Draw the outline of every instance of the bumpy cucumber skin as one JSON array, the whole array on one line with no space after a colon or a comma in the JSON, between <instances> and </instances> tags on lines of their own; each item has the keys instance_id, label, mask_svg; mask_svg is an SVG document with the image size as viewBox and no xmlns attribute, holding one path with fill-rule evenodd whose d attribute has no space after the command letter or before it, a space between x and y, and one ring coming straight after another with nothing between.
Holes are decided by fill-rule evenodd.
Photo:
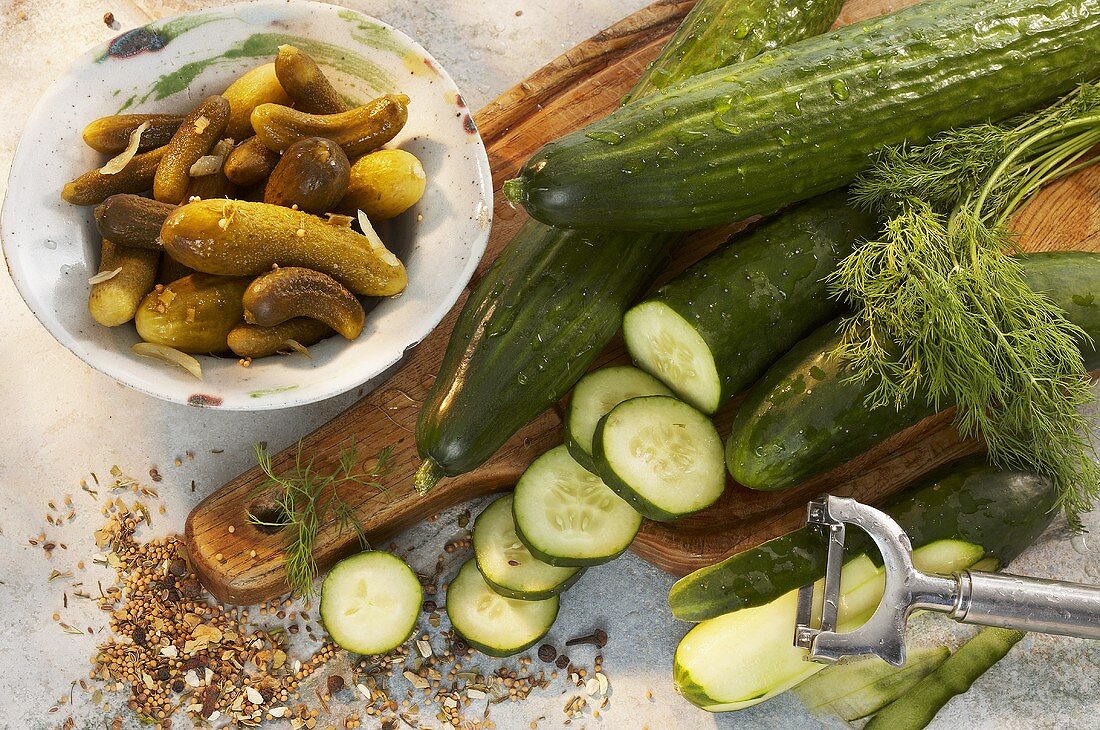
<instances>
[{"instance_id":1,"label":"bumpy cucumber skin","mask_svg":"<svg viewBox=\"0 0 1100 730\"><path fill-rule=\"evenodd\" d=\"M941 540L958 540L982 546L984 550L983 559L994 558L1001 567L1013 560L1037 539L1054 519L1057 494L1051 481L1034 473L1015 470L1002 470L988 464L981 454L944 467L929 477L915 490L908 490L892 497L882 508L897 521L909 537L914 549ZM872 560L881 566L881 558L876 551L867 551Z\"/></svg>"},{"instance_id":2,"label":"bumpy cucumber skin","mask_svg":"<svg viewBox=\"0 0 1100 730\"><path fill-rule=\"evenodd\" d=\"M1050 481L1033 473L999 469L986 463L982 456L975 456L950 464L888 500L881 508L897 521L910 538L914 549L942 540L957 540L980 545L984 550L983 559L992 558L1000 565L1007 564L1037 539L1053 519L1056 493ZM687 575L675 583L669 593L669 604L676 619L700 621L737 610L765 604L794 589L824 576L826 545L817 532L803 527ZM847 532L846 553L849 558L864 552L877 564L882 565L880 556L864 533L858 530Z\"/></svg>"},{"instance_id":3,"label":"bumpy cucumber skin","mask_svg":"<svg viewBox=\"0 0 1100 730\"><path fill-rule=\"evenodd\" d=\"M722 561L695 571L679 579L670 590L668 601L674 617L681 620L698 622L737 610L766 604L787 592L823 576L826 562L826 544L817 530L801 528L731 556ZM859 534L853 530L848 537Z\"/></svg>"},{"instance_id":4,"label":"bumpy cucumber skin","mask_svg":"<svg viewBox=\"0 0 1100 730\"><path fill-rule=\"evenodd\" d=\"M749 391L734 420L726 446L726 466L736 482L755 490L778 491L792 487L807 479L848 461L879 442L934 413L936 409L922 399L912 399L899 410L889 407L869 410L865 404L871 388L846 380L846 368L831 354L839 344L838 320L821 326L779 359Z\"/></svg>"},{"instance_id":5,"label":"bumpy cucumber skin","mask_svg":"<svg viewBox=\"0 0 1100 730\"><path fill-rule=\"evenodd\" d=\"M678 235L643 236L629 232L599 233L552 229L532 221L520 230L464 305L440 370L421 411L417 429L417 445L426 463L416 488L428 491L441 475L453 476L475 469L521 427L565 395L618 330L624 311L655 277ZM837 17L842 3L836 0L701 0L690 12L662 55L642 74L630 98L636 98L701 72L740 62L765 50L824 32ZM605 290L585 292L576 282L565 292L557 284L575 275L579 283L602 273ZM508 336L490 340L486 329L494 322L508 330ZM506 274L517 282L505 289ZM577 327L588 318L588 327Z\"/></svg>"},{"instance_id":6,"label":"bumpy cucumber skin","mask_svg":"<svg viewBox=\"0 0 1100 730\"><path fill-rule=\"evenodd\" d=\"M625 107L586 128L544 146L531 157L505 192L539 221L564 227L632 228L638 230L692 230L762 214L846 184L867 165L868 155L883 145L919 141L944 129L1007 117L1030 108L1100 74L1096 40L1100 32L1100 0L934 0L761 55L752 62L703 74Z\"/></svg>"},{"instance_id":7,"label":"bumpy cucumber skin","mask_svg":"<svg viewBox=\"0 0 1100 730\"><path fill-rule=\"evenodd\" d=\"M829 295L824 280L851 251L857 242L873 236L877 229L874 217L848 206L846 191L837 191L806 203L754 229L744 238L711 254L668 283L643 302L657 301L667 306L692 325L709 347L720 379L720 397L706 412L712 412L756 381L773 362L805 336L840 313L840 304ZM628 314L623 333L629 349L632 340Z\"/></svg>"},{"instance_id":8,"label":"bumpy cucumber skin","mask_svg":"<svg viewBox=\"0 0 1100 730\"><path fill-rule=\"evenodd\" d=\"M693 76L748 59L791 42L823 33L838 15L843 4L842 0L805 0L795 3L784 0L742 0L736 3L725 0L701 0L687 15L679 28L666 44L660 56L650 65L623 102L628 103Z\"/></svg>"},{"instance_id":9,"label":"bumpy cucumber skin","mask_svg":"<svg viewBox=\"0 0 1100 730\"><path fill-rule=\"evenodd\" d=\"M888 406L868 411L865 405L870 387L846 379L847 371L831 354L839 343L838 321L823 325L773 365L749 393L735 417L726 449L727 467L736 481L750 488L769 491L785 489L846 462L880 442L936 412L924 399L914 399L899 410ZM1089 371L1100 367L1100 355L1095 346L1100 343L1100 254L1080 252L1026 254L1020 258L1025 277L1032 288L1043 293L1066 312L1068 320L1082 328L1093 341L1080 343L1085 366Z\"/></svg>"}]
</instances>

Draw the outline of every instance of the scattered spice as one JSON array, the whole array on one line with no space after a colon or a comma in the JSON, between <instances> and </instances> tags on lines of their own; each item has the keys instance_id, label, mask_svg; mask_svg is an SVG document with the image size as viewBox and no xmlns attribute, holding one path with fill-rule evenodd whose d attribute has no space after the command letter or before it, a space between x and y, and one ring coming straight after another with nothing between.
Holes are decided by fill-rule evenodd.
<instances>
[{"instance_id":1,"label":"scattered spice","mask_svg":"<svg viewBox=\"0 0 1100 730\"><path fill-rule=\"evenodd\" d=\"M552 663L556 658L558 653L555 647L549 644L542 644L539 648L537 653L540 660L546 663Z\"/></svg>"},{"instance_id":2,"label":"scattered spice","mask_svg":"<svg viewBox=\"0 0 1100 730\"><path fill-rule=\"evenodd\" d=\"M104 24L109 27L114 28L115 21L115 17L112 12L109 11L104 14L103 19Z\"/></svg>"},{"instance_id":3,"label":"scattered spice","mask_svg":"<svg viewBox=\"0 0 1100 730\"><path fill-rule=\"evenodd\" d=\"M568 717L596 716L607 706L599 656L594 671L566 663L575 680L537 669L529 655L513 659L506 666L469 648L446 624L440 627L440 611L434 600L424 601L426 618L408 643L383 656L356 658L348 670L348 655L330 643L321 642L298 646L310 634L313 606L282 597L257 607L230 607L217 604L198 583L181 537L168 535L139 544L134 534L148 519L148 508L113 496L102 509L107 522L94 533L98 552L92 561L114 567L118 583L100 587L96 602L109 616L111 634L98 648L90 678L79 686L108 719L112 693L124 693L126 706L143 722L168 730L178 714L202 727L256 727L267 721L282 719L292 730L337 728L442 726L465 730L489 730L497 726L489 716L492 705L525 700L533 691L549 688L553 682L571 682L570 693L594 687L593 698L583 695ZM444 586L454 561L443 553L434 574L420 576L431 595ZM115 484L111 488L142 494L143 487L114 468ZM335 695L351 687L356 709L338 706ZM86 632L63 621L60 612L53 617L63 631L79 636ZM72 577L54 570L51 580ZM333 667L320 681L321 671L328 664ZM121 729L121 717L107 727Z\"/></svg>"},{"instance_id":4,"label":"scattered spice","mask_svg":"<svg viewBox=\"0 0 1100 730\"><path fill-rule=\"evenodd\" d=\"M569 640L564 644L568 647L587 644L591 644L601 648L607 645L608 635L606 631L602 629L596 629L592 634L578 637Z\"/></svg>"}]
</instances>

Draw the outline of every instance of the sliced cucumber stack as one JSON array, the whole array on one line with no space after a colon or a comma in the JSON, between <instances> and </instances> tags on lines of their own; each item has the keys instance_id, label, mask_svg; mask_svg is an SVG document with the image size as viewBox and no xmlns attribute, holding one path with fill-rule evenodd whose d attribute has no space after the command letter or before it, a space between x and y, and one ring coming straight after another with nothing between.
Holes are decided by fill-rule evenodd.
<instances>
[{"instance_id":1,"label":"sliced cucumber stack","mask_svg":"<svg viewBox=\"0 0 1100 730\"><path fill-rule=\"evenodd\" d=\"M373 655L389 652L404 642L413 632L423 599L422 586L413 571L400 559L388 553L377 551L367 551L342 560L329 573L322 584L320 610L322 622L333 640L344 649L358 654Z\"/></svg>"},{"instance_id":2,"label":"sliced cucumber stack","mask_svg":"<svg viewBox=\"0 0 1100 730\"><path fill-rule=\"evenodd\" d=\"M524 600L542 600L556 595L568 588L580 577L584 569L573 567L557 567L536 559L518 537L512 513L513 496L507 495L496 500L486 507L475 521L472 539L477 566L488 585L503 597Z\"/></svg>"},{"instance_id":3,"label":"sliced cucumber stack","mask_svg":"<svg viewBox=\"0 0 1100 730\"><path fill-rule=\"evenodd\" d=\"M518 536L535 557L554 566L584 566L604 563L618 556L629 546L641 524L641 516L598 477L577 463L569 454L565 446L558 446L542 455L529 466L516 485L513 497L513 515Z\"/></svg>"},{"instance_id":4,"label":"sliced cucumber stack","mask_svg":"<svg viewBox=\"0 0 1100 730\"><path fill-rule=\"evenodd\" d=\"M629 366L605 367L589 373L578 382L574 389L570 402L565 425L566 443L570 453L576 461L594 473L596 469L592 454L592 440L598 421L619 403L632 398L649 395L673 395L672 391L656 378L637 368Z\"/></svg>"},{"instance_id":5,"label":"sliced cucumber stack","mask_svg":"<svg viewBox=\"0 0 1100 730\"><path fill-rule=\"evenodd\" d=\"M686 403L670 396L645 396L625 401L614 407L597 425L593 445L597 471L606 483L645 517L660 521L669 521L701 510L716 502L725 489L726 477L722 442L714 426L707 417Z\"/></svg>"},{"instance_id":6,"label":"sliced cucumber stack","mask_svg":"<svg viewBox=\"0 0 1100 730\"><path fill-rule=\"evenodd\" d=\"M516 654L532 646L547 633L556 618L559 608L559 596L535 601L514 599L501 596L491 588L477 568L473 559L465 562L447 589L446 609L453 628L464 638L469 645L488 655L500 657Z\"/></svg>"}]
</instances>

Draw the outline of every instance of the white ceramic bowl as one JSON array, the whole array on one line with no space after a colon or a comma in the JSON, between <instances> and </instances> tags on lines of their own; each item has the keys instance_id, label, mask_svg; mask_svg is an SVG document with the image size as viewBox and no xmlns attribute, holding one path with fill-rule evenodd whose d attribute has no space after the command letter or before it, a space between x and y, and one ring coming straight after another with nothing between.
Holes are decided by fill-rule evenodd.
<instances>
[{"instance_id":1,"label":"white ceramic bowl","mask_svg":"<svg viewBox=\"0 0 1100 730\"><path fill-rule=\"evenodd\" d=\"M166 400L199 406L243 410L272 409L308 403L344 392L384 372L433 329L457 299L484 251L490 227L492 186L487 156L469 111L451 78L418 43L386 24L350 10L320 3L271 0L176 16L127 33L83 56L47 91L31 115L14 157L0 228L9 272L27 305L52 335L89 365L131 387ZM293 43L316 58L342 93L361 102L386 92L401 91L411 98L408 124L389 146L404 148L419 157L429 178L425 196L413 209L378 229L383 240L407 265L409 284L403 295L369 304L365 332L353 343L334 336L310 348L312 360L300 355L265 357L245 369L233 358L200 357L205 377L201 382L177 367L133 355L129 347L139 339L131 324L109 329L94 323L87 310L88 278L95 273L99 246L90 208L66 204L58 195L65 182L103 163L104 157L82 144L81 129L94 118L121 112L189 111L200 98L219 92L245 70L273 60L278 44Z\"/></svg>"}]
</instances>

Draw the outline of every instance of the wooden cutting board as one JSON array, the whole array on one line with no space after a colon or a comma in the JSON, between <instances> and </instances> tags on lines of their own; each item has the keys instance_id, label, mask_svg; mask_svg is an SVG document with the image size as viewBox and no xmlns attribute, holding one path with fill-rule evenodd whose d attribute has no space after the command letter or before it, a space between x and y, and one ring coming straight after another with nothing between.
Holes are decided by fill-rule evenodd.
<instances>
[{"instance_id":1,"label":"wooden cutting board","mask_svg":"<svg viewBox=\"0 0 1100 730\"><path fill-rule=\"evenodd\" d=\"M413 492L412 477L419 464L414 435L417 413L438 368L457 315L466 299L464 294L437 329L413 350L389 381L301 441L301 447L320 473L330 473L342 449L352 438L367 468L382 447L393 448L393 467L384 480L386 491L345 489L342 494L352 503L370 541L375 544L442 509L493 491L509 489L534 457L561 442L562 409L555 406L511 438L490 461L472 473L443 481L424 498ZM489 153L497 199L491 238L475 282L514 234L526 216L506 203L499 188L540 145L610 113L692 6L692 1L663 0L643 9L570 50L486 106L475 118ZM804 518L804 504L823 490L876 502L944 462L981 448L977 442L961 442L950 427L950 414L939 414L885 442L863 456L797 488L779 493L756 492L732 484L717 506L672 524L646 522L631 548L643 558L680 575L796 527ZM187 518L186 535L193 563L202 581L217 598L230 603L255 603L285 593L282 535L263 532L249 524L248 511L262 511L265 504L255 491L264 478L256 467L236 477L198 504ZM1100 171L1094 170L1054 185L1019 215L1016 223L1028 250L1100 249ZM679 250L664 277L671 276L726 241L737 225L693 235ZM329 523L321 530L314 553L322 570L359 546L354 535ZM850 23L913 4L910 0L849 0L838 23ZM612 342L596 365L627 361L621 341ZM276 472L293 463L297 444L273 457ZM734 402L717 414L718 427L724 436L737 407Z\"/></svg>"}]
</instances>

